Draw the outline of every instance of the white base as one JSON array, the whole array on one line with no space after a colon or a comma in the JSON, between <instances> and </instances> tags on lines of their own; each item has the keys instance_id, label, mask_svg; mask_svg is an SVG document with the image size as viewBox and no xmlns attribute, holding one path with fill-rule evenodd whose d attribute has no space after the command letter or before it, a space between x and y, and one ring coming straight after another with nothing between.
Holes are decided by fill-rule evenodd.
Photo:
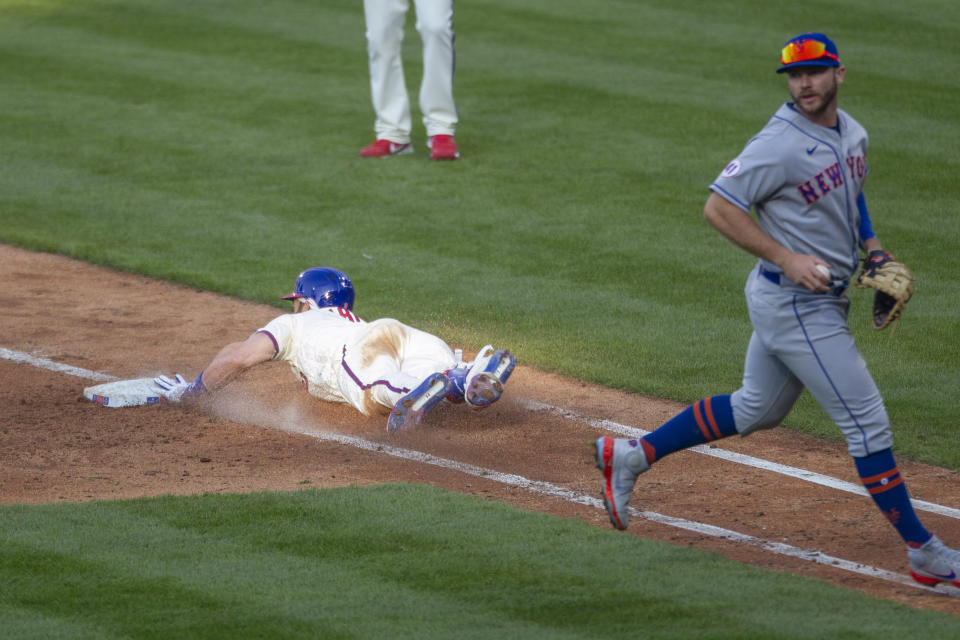
<instances>
[{"instance_id":1,"label":"white base","mask_svg":"<svg viewBox=\"0 0 960 640\"><path fill-rule=\"evenodd\" d=\"M166 401L153 378L139 378L141 379L122 380L84 388L84 395L87 399L110 408L155 404Z\"/></svg>"}]
</instances>

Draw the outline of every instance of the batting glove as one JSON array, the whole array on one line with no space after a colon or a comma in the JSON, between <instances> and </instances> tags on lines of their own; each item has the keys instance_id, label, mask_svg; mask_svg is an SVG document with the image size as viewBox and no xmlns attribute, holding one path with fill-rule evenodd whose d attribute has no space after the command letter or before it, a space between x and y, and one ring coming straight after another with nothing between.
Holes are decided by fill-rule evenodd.
<instances>
[{"instance_id":1,"label":"batting glove","mask_svg":"<svg viewBox=\"0 0 960 640\"><path fill-rule=\"evenodd\" d=\"M202 380L202 373L192 382L188 382L181 374L175 374L174 380L162 374L154 379L155 384L160 388L161 395L169 401L174 402L180 402L182 399L196 396L207 391Z\"/></svg>"}]
</instances>

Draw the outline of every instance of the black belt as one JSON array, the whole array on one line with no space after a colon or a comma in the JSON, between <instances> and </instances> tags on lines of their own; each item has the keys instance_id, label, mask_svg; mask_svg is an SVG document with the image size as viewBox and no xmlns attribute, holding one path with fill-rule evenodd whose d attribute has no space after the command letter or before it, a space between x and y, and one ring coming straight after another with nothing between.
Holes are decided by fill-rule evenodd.
<instances>
[{"instance_id":1,"label":"black belt","mask_svg":"<svg viewBox=\"0 0 960 640\"><path fill-rule=\"evenodd\" d=\"M818 293L838 297L842 295L849 285L849 280L833 280L827 283L830 288L828 291ZM759 274L779 287L781 283L781 273L769 271L762 265L759 266Z\"/></svg>"}]
</instances>

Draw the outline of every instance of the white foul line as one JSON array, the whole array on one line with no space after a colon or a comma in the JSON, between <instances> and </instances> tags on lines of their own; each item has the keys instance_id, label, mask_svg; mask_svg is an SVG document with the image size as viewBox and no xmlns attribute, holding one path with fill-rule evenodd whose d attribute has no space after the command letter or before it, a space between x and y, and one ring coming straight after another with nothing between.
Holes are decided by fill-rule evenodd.
<instances>
[{"instance_id":1,"label":"white foul line","mask_svg":"<svg viewBox=\"0 0 960 640\"><path fill-rule=\"evenodd\" d=\"M861 496L869 495L862 486L819 473L717 448L698 445L687 450L697 453L780 474ZM651 432L611 421L581 415L565 409L530 399L520 398L517 403L531 411L546 411L563 418L588 424L594 427L629 437L640 438ZM110 381L118 379L109 375L63 364L44 358L33 356L29 354L0 347L0 357L54 371L98 381ZM915 509L953 518L960 519L960 509L950 507L922 500L912 499L911 501Z\"/></svg>"},{"instance_id":2,"label":"white foul line","mask_svg":"<svg viewBox=\"0 0 960 640\"><path fill-rule=\"evenodd\" d=\"M16 362L29 364L40 368L98 381L105 382L116 380L116 377L80 368L62 364L45 358L37 357L31 355L23 352L15 351L0 347L0 357Z\"/></svg>"},{"instance_id":3,"label":"white foul line","mask_svg":"<svg viewBox=\"0 0 960 640\"><path fill-rule=\"evenodd\" d=\"M869 495L863 486L822 474L718 448L713 448L703 445L697 445L687 450L803 480L831 488L863 496ZM517 402L525 408L536 411L546 411L570 420L582 422L592 426L632 438L640 438L651 432L607 420L588 417L551 405L528 399L521 399ZM915 509L934 513L960 520L960 510L946 506L921 500L913 499L911 501Z\"/></svg>"},{"instance_id":4,"label":"white foul line","mask_svg":"<svg viewBox=\"0 0 960 640\"><path fill-rule=\"evenodd\" d=\"M818 550L809 550L778 542L763 539L716 526L629 507L630 514L657 523L760 548L775 553L915 588L960 598L960 589L951 585L938 585L937 589L922 585L903 575L828 555ZM396 447L347 435L315 431L299 428L287 428L292 432L369 451L461 472L468 475L522 488L528 491L603 510L602 500L545 482L532 480L519 475L503 473L439 457L423 452ZM109 375L61 364L51 360L0 347L0 357L54 371L98 381L108 381L118 379ZM560 408L530 400L520 402L530 409L552 411L564 417L616 432L639 437L647 432L608 421L585 417ZM769 468L756 463L767 462L752 458L751 466ZM705 448L708 455L716 455L717 450ZM730 456L728 459L747 464ZM823 476L838 483L842 481ZM815 476L821 475L805 472Z\"/></svg>"}]
</instances>

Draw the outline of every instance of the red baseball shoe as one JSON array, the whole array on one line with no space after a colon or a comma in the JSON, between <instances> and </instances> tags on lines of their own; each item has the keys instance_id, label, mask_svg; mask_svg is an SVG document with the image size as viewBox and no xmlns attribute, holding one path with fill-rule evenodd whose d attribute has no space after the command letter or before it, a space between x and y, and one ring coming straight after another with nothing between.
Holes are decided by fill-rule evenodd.
<instances>
[{"instance_id":1,"label":"red baseball shoe","mask_svg":"<svg viewBox=\"0 0 960 640\"><path fill-rule=\"evenodd\" d=\"M433 160L453 160L459 157L459 152L453 136L451 135L439 134L430 137L428 140L428 146L431 150L430 158Z\"/></svg>"},{"instance_id":2,"label":"red baseball shoe","mask_svg":"<svg viewBox=\"0 0 960 640\"><path fill-rule=\"evenodd\" d=\"M389 140L383 139L378 139L370 145L360 151L360 157L384 157L412 153L413 148L411 143L395 143Z\"/></svg>"}]
</instances>

